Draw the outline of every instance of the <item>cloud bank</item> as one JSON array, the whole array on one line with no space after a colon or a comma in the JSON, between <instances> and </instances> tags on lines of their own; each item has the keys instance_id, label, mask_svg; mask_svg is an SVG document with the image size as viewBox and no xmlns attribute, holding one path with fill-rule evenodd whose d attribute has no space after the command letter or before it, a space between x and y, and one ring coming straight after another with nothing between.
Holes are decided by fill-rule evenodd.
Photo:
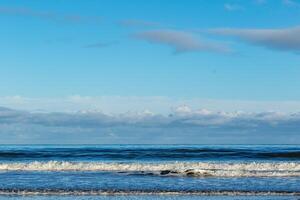
<instances>
[{"instance_id":1,"label":"cloud bank","mask_svg":"<svg viewBox=\"0 0 300 200\"><path fill-rule=\"evenodd\" d=\"M130 111L139 112L145 110L150 110L156 113L167 114L174 108L180 105L188 105L193 108L205 108L214 111L220 111L233 112L241 110L247 112L267 112L272 111L288 113L292 113L296 111L300 111L300 101L276 100L278 101L262 101L219 99L185 98L179 98L163 96L90 96L72 95L72 96L49 98L35 98L19 96L0 96L0 105L3 107L8 107L21 110L44 112L76 112L82 110L87 110L100 111L107 114L118 114Z\"/></svg>"},{"instance_id":2,"label":"cloud bank","mask_svg":"<svg viewBox=\"0 0 300 200\"><path fill-rule=\"evenodd\" d=\"M285 143L289 144L296 143L300 138L300 113L292 113L288 114L273 112L262 112L258 113L240 112L215 112L203 109L199 110L193 110L189 107L185 105L175 108L169 115L155 114L149 111L139 112L131 112L115 115L108 115L98 111L85 111L70 113L61 113L57 112L53 113L35 112L22 111L0 107L0 125L1 143L99 143L155 143L159 144L166 143L219 143L229 143L233 144L238 143Z\"/></svg>"}]
</instances>

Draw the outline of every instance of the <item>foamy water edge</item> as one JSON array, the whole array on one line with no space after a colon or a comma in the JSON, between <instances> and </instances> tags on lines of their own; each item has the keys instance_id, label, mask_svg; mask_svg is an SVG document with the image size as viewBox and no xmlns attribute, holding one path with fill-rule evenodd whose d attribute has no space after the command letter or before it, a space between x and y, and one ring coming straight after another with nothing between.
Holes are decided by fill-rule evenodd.
<instances>
[{"instance_id":1,"label":"foamy water edge","mask_svg":"<svg viewBox=\"0 0 300 200\"><path fill-rule=\"evenodd\" d=\"M39 162L38 161L26 163L22 162L18 163L0 163L0 172L15 171L84 171L107 172L129 172L151 173L154 175L191 176L198 176L200 177L205 176L228 177L281 177L292 176L296 177L300 176L300 162L268 162L232 163L221 163L199 162L191 162L145 163L123 163L91 162L71 162L57 161Z\"/></svg>"}]
</instances>

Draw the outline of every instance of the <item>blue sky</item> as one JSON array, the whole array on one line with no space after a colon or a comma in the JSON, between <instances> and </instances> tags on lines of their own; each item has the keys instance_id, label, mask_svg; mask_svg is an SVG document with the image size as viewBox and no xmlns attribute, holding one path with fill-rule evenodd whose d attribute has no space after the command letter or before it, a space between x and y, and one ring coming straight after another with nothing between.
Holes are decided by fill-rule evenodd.
<instances>
[{"instance_id":1,"label":"blue sky","mask_svg":"<svg viewBox=\"0 0 300 200\"><path fill-rule=\"evenodd\" d=\"M0 79L0 106L28 112L75 112L81 110L91 110L108 114L135 112L135 116L140 112L163 114L175 113L178 106L186 105L194 109L207 109L216 112L226 111L231 113L236 111L255 112L273 112L296 113L300 111L300 83L299 79L300 69L300 1L296 0L155 0L148 1L132 0L42 0L0 0ZM12 137L7 142L18 141ZM190 111L188 115L194 116L194 111ZM141 142L143 138L132 141Z\"/></svg>"},{"instance_id":2,"label":"blue sky","mask_svg":"<svg viewBox=\"0 0 300 200\"><path fill-rule=\"evenodd\" d=\"M0 78L4 84L0 86L1 96L11 96L15 95L35 97L52 97L74 95L101 96L106 95L137 96L154 96L189 97L220 99L263 100L300 100L300 95L297 91L300 87L298 79L300 58L297 52L286 50L268 49L264 47L243 42L235 38L205 34L200 31L217 28L260 29L290 28L299 26L300 10L298 4L291 5L279 0L260 2L250 0L246 1L221 1L190 0L183 4L181 0L169 1L171 0L144 2L135 0L125 1L72 1L66 0L40 1L32 0L27 1L1 0L0 23L2 27L1 32L1 69ZM205 40L211 40L215 43L228 46L232 52L196 51L190 51L174 54L174 49L164 44L150 43L142 39L135 38L135 34L155 30L185 31ZM68 20L64 18L70 16L76 16L83 19ZM133 22L131 26L122 24L127 21ZM232 5L233 10L226 9L226 5ZM92 48L92 44L103 44L96 47ZM42 16L48 13L55 17Z\"/></svg>"}]
</instances>

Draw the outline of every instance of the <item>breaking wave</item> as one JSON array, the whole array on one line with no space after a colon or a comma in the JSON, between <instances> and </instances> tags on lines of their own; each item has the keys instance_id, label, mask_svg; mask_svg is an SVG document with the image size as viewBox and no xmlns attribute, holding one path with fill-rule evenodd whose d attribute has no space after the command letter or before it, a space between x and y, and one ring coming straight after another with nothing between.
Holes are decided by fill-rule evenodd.
<instances>
[{"instance_id":1,"label":"breaking wave","mask_svg":"<svg viewBox=\"0 0 300 200\"><path fill-rule=\"evenodd\" d=\"M138 173L148 175L173 176L185 176L204 177L208 176L217 177L290 177L288 176L300 177L300 162L260 162L238 163L224 163L202 162L183 162L149 163L118 163L96 162L64 162L56 161L40 162L34 161L36 162L22 163L0 163L0 171L4 172L7 171L91 171L106 172L129 173L127 174Z\"/></svg>"}]
</instances>

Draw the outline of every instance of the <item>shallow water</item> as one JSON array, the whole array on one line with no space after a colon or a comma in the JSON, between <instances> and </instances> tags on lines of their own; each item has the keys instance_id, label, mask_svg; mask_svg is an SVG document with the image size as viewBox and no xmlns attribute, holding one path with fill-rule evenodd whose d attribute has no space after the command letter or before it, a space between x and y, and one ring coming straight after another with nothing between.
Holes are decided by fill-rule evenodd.
<instances>
[{"instance_id":1,"label":"shallow water","mask_svg":"<svg viewBox=\"0 0 300 200\"><path fill-rule=\"evenodd\" d=\"M140 199L147 200L162 200L160 199L169 200L179 200L183 199L188 200L194 200L198 199L205 200L298 200L298 198L296 197L284 196L286 197L280 196L270 196L272 197L264 196L200 196L192 195L180 196L176 196L146 195L141 195L135 196L129 195L127 196L69 196L65 197L59 196L25 196L27 197L21 196L17 196L19 197L13 196L7 197L0 196L0 200L8 199L9 200L20 200L18 199L27 200L58 200L56 199L65 200L129 200L127 199L134 200Z\"/></svg>"},{"instance_id":2,"label":"shallow water","mask_svg":"<svg viewBox=\"0 0 300 200\"><path fill-rule=\"evenodd\" d=\"M85 199L136 199L194 199L198 198L205 199L300 199L300 146L278 145L271 146L231 145L220 145L216 146L202 145L162 145L158 146L152 145L113 145L91 146L84 145L66 146L58 146L41 145L37 146L0 146L0 200L4 198L15 199L21 198L30 199L66 199L70 198Z\"/></svg>"},{"instance_id":3,"label":"shallow water","mask_svg":"<svg viewBox=\"0 0 300 200\"><path fill-rule=\"evenodd\" d=\"M0 196L0 200L8 199L9 200L20 200L18 199L27 200L58 200L56 199L65 200L129 200L127 199L134 200L140 199L147 200L162 200L160 199L169 200L179 200L183 199L188 200L194 200L198 199L205 200L298 200L298 198L296 197L284 196L270 196L272 197L264 196L204 196L188 195L178 196L174 195L168 196L154 195L140 195L132 196L134 195L129 195L127 196L69 196L65 197L59 196L25 196L27 197L21 196L13 196L7 197Z\"/></svg>"}]
</instances>

